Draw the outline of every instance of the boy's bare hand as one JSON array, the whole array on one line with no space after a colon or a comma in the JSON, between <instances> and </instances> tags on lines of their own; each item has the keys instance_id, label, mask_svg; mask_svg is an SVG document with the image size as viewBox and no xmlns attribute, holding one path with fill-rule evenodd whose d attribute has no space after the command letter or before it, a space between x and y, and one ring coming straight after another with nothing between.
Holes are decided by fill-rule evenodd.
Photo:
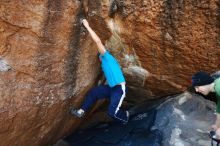
<instances>
[{"instance_id":1,"label":"boy's bare hand","mask_svg":"<svg viewBox=\"0 0 220 146\"><path fill-rule=\"evenodd\" d=\"M85 19L84 20L83 18L82 23L85 27L88 27L89 25L88 21Z\"/></svg>"},{"instance_id":2,"label":"boy's bare hand","mask_svg":"<svg viewBox=\"0 0 220 146\"><path fill-rule=\"evenodd\" d=\"M216 131L218 129L216 125L212 125L211 127L211 131L212 130Z\"/></svg>"}]
</instances>

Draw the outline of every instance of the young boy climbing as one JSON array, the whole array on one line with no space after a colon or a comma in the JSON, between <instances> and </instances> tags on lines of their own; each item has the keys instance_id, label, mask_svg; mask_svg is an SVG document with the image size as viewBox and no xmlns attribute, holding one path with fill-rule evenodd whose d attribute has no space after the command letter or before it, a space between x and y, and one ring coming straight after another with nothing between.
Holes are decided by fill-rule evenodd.
<instances>
[{"instance_id":1,"label":"young boy climbing","mask_svg":"<svg viewBox=\"0 0 220 146\"><path fill-rule=\"evenodd\" d=\"M100 39L97 35L92 29L89 25L88 20L84 19L83 18L82 23L88 31L90 34L92 38L97 45L99 54L101 55L99 57L101 61L101 66L104 73L104 75L108 83L108 85L101 85L92 89L87 95L85 100L79 109L74 109L73 107L70 111L72 115L80 118L83 117L90 107L92 105L98 100L106 98L110 99L110 104L108 108L108 115L114 119L122 123L127 123L129 118L129 114L128 111L124 111L120 109L121 106L124 99L126 95L126 82L119 64L115 58L106 50Z\"/></svg>"}]
</instances>

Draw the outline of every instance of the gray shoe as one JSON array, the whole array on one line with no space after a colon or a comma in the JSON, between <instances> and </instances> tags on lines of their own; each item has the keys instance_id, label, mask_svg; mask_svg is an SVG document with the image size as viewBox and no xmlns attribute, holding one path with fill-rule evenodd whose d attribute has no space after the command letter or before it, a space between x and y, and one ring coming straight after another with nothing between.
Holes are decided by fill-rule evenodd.
<instances>
[{"instance_id":1,"label":"gray shoe","mask_svg":"<svg viewBox=\"0 0 220 146\"><path fill-rule=\"evenodd\" d=\"M78 109L71 108L70 110L70 114L79 118L82 118L84 115L84 111L83 113L79 113L78 110Z\"/></svg>"}]
</instances>

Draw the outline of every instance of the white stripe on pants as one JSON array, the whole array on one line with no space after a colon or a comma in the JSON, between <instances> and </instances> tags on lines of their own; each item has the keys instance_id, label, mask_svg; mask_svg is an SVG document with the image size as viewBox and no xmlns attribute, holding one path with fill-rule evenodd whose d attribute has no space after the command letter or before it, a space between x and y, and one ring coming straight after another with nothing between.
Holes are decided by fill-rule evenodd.
<instances>
[{"instance_id":1,"label":"white stripe on pants","mask_svg":"<svg viewBox=\"0 0 220 146\"><path fill-rule=\"evenodd\" d=\"M121 87L123 92L122 97L121 97L118 105L115 112L115 118L116 118L123 121L128 122L120 118L116 117L116 115L119 110L126 95L125 86L125 84L121 84Z\"/></svg>"}]
</instances>

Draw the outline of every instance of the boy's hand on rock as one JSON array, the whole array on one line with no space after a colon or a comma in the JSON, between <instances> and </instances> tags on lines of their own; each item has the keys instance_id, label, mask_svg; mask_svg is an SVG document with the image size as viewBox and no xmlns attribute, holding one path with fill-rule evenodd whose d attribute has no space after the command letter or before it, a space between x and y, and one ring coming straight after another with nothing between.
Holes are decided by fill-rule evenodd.
<instances>
[{"instance_id":1,"label":"boy's hand on rock","mask_svg":"<svg viewBox=\"0 0 220 146\"><path fill-rule=\"evenodd\" d=\"M89 25L88 21L85 19L84 20L83 18L82 23L85 27L88 27Z\"/></svg>"}]
</instances>

